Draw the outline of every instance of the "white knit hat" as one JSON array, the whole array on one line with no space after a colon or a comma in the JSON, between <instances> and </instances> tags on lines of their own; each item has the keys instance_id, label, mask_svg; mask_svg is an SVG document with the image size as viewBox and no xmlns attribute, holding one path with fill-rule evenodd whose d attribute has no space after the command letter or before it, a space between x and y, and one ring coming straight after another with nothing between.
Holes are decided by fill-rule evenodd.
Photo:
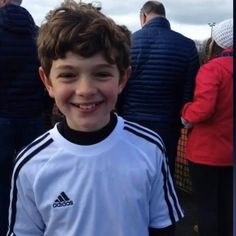
<instances>
[{"instance_id":1,"label":"white knit hat","mask_svg":"<svg viewBox=\"0 0 236 236\"><path fill-rule=\"evenodd\" d=\"M232 48L233 46L233 19L231 18L232 19L225 20L221 22L214 27L213 28L212 33L212 37L215 42L222 48L224 49L228 48Z\"/></svg>"}]
</instances>

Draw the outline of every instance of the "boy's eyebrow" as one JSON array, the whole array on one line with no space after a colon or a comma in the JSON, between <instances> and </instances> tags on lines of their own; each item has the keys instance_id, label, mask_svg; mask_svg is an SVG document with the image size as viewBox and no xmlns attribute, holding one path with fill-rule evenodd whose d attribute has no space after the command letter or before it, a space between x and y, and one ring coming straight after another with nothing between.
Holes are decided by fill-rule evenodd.
<instances>
[{"instance_id":1,"label":"boy's eyebrow","mask_svg":"<svg viewBox=\"0 0 236 236\"><path fill-rule=\"evenodd\" d=\"M92 69L96 69L105 68L110 69L115 67L115 64L105 63L100 63L102 64L98 64L92 67ZM56 66L56 69L74 69L78 67L78 65L60 65Z\"/></svg>"},{"instance_id":2,"label":"boy's eyebrow","mask_svg":"<svg viewBox=\"0 0 236 236\"><path fill-rule=\"evenodd\" d=\"M115 64L105 63L101 63L103 64L98 64L95 66L93 67L95 68L99 68L97 69L102 68L109 68L107 69L112 68L116 67L115 66Z\"/></svg>"},{"instance_id":3,"label":"boy's eyebrow","mask_svg":"<svg viewBox=\"0 0 236 236\"><path fill-rule=\"evenodd\" d=\"M54 68L59 69L72 69L76 66L68 65L58 65Z\"/></svg>"}]
</instances>

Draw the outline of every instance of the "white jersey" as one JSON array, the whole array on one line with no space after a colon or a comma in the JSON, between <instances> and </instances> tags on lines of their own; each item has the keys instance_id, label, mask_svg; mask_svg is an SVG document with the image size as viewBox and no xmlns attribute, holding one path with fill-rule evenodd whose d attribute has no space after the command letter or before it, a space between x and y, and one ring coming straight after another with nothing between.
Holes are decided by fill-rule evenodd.
<instances>
[{"instance_id":1,"label":"white jersey","mask_svg":"<svg viewBox=\"0 0 236 236\"><path fill-rule=\"evenodd\" d=\"M78 145L70 142L61 135L56 126L48 132L37 139L22 151L17 157L13 173L12 181L11 200L9 214L9 227L8 236L63 236L148 236L148 227L157 228L163 228L173 224L183 216L173 185L166 162L164 147L160 138L157 134L141 126L118 117L118 121L114 129L109 136L102 141L92 145Z\"/></svg>"}]
</instances>

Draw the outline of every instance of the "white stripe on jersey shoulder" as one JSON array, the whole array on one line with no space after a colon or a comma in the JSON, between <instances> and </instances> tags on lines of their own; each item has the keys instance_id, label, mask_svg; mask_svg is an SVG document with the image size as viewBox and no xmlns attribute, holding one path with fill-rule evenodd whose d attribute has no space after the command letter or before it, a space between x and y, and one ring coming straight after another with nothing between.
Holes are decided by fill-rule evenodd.
<instances>
[{"instance_id":1,"label":"white stripe on jersey shoulder","mask_svg":"<svg viewBox=\"0 0 236 236\"><path fill-rule=\"evenodd\" d=\"M155 132L143 126L136 123L125 120L124 121L124 129L132 133L144 138L145 139L155 144L157 144L160 149L165 152L165 146L163 141L161 137Z\"/></svg>"}]
</instances>

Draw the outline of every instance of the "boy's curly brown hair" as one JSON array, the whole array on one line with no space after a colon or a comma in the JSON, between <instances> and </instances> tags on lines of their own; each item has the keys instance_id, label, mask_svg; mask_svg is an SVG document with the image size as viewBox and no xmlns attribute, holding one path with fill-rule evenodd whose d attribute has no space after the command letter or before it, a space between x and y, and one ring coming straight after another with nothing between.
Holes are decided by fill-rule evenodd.
<instances>
[{"instance_id":1,"label":"boy's curly brown hair","mask_svg":"<svg viewBox=\"0 0 236 236\"><path fill-rule=\"evenodd\" d=\"M84 57L90 57L100 52L102 53L107 61L112 64L116 64L120 73L120 77L124 76L124 72L130 64L130 58L129 54L130 44L130 31L124 26L119 26L111 19L107 17L91 4L77 3L74 1L65 1L61 6L49 12L46 17L46 21L41 26L37 40L39 60L47 76L49 77L52 61L60 58L64 58L67 52L72 51L72 52Z\"/></svg>"}]
</instances>

